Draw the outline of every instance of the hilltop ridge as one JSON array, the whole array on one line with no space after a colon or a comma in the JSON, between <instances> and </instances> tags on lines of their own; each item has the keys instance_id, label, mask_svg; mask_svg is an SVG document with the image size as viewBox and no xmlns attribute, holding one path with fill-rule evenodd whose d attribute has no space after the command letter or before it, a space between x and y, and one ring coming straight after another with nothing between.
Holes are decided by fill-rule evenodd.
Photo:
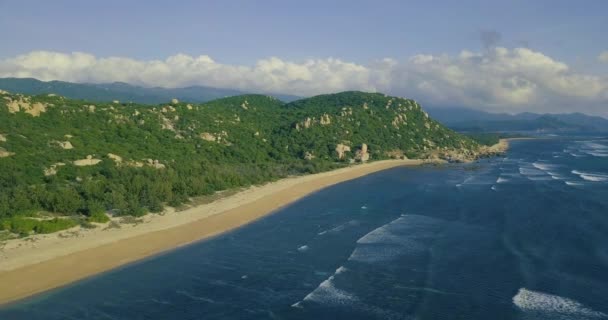
<instances>
[{"instance_id":1,"label":"hilltop ridge","mask_svg":"<svg viewBox=\"0 0 608 320\"><path fill-rule=\"evenodd\" d=\"M165 205L178 206L192 197L232 188L258 184L288 176L329 170L357 162L394 158L443 159L454 161L467 161L495 153L433 120L416 101L377 93L347 92L317 96L286 103L268 95L240 95L197 104L172 99L169 103L150 105L120 102L100 103L69 99L55 94L29 96L1 91L0 96L0 206L0 228L15 234L38 233L73 225L65 222L102 218L107 211L115 215L141 215L147 212L160 212ZM53 228L45 229L45 221L55 221Z\"/></svg>"}]
</instances>

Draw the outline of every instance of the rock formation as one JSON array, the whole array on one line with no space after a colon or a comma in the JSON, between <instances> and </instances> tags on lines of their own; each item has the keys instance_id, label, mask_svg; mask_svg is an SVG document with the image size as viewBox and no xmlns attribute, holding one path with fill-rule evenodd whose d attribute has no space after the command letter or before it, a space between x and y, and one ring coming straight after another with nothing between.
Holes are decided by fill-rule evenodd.
<instances>
[{"instance_id":1,"label":"rock formation","mask_svg":"<svg viewBox=\"0 0 608 320\"><path fill-rule=\"evenodd\" d=\"M337 154L339 159L344 159L345 157L345 152L349 152L351 151L350 147L344 144L340 143L341 144L337 144L335 150Z\"/></svg>"},{"instance_id":2,"label":"rock formation","mask_svg":"<svg viewBox=\"0 0 608 320\"><path fill-rule=\"evenodd\" d=\"M331 119L329 115L327 114L323 114L320 119L320 124L323 125L327 125L331 124Z\"/></svg>"},{"instance_id":3,"label":"rock formation","mask_svg":"<svg viewBox=\"0 0 608 320\"><path fill-rule=\"evenodd\" d=\"M57 173L58 167L63 166L65 166L65 163L59 162L52 165L44 170L44 174L45 176L49 176L56 175Z\"/></svg>"},{"instance_id":4,"label":"rock formation","mask_svg":"<svg viewBox=\"0 0 608 320\"><path fill-rule=\"evenodd\" d=\"M103 160L93 158L91 155L89 155L85 158L87 159L76 160L72 163L77 166L88 166L95 165L102 161Z\"/></svg>"},{"instance_id":5,"label":"rock formation","mask_svg":"<svg viewBox=\"0 0 608 320\"><path fill-rule=\"evenodd\" d=\"M26 98L20 96L15 100L9 97L4 97L9 99L7 99L7 108L10 113L14 113L22 111L36 117L40 116L40 114L46 112L47 108L47 105L39 102L31 103L29 97L24 97Z\"/></svg>"},{"instance_id":6,"label":"rock formation","mask_svg":"<svg viewBox=\"0 0 608 320\"><path fill-rule=\"evenodd\" d=\"M63 149L67 150L72 149L74 148L70 141L57 141L57 144Z\"/></svg>"},{"instance_id":7,"label":"rock formation","mask_svg":"<svg viewBox=\"0 0 608 320\"><path fill-rule=\"evenodd\" d=\"M118 164L122 163L123 160L122 157L119 156L115 154L109 153L107 155L110 159L114 160L115 163Z\"/></svg>"},{"instance_id":8,"label":"rock formation","mask_svg":"<svg viewBox=\"0 0 608 320\"><path fill-rule=\"evenodd\" d=\"M0 149L0 158L8 157L14 155L14 153L6 151L5 149L1 148Z\"/></svg>"},{"instance_id":9,"label":"rock formation","mask_svg":"<svg viewBox=\"0 0 608 320\"><path fill-rule=\"evenodd\" d=\"M200 138L204 140L214 142L216 141L216 137L212 134L207 132L204 132L200 134Z\"/></svg>"},{"instance_id":10,"label":"rock formation","mask_svg":"<svg viewBox=\"0 0 608 320\"><path fill-rule=\"evenodd\" d=\"M362 162L365 162L369 160L370 156L368 152L368 147L366 143L362 144L361 149L357 150L355 156L355 160Z\"/></svg>"}]
</instances>

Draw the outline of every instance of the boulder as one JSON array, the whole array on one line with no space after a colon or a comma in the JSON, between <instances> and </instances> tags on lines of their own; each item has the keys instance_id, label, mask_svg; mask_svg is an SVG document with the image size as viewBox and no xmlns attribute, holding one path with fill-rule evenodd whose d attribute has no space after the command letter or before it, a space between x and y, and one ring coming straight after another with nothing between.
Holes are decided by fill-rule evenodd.
<instances>
[{"instance_id":1,"label":"boulder","mask_svg":"<svg viewBox=\"0 0 608 320\"><path fill-rule=\"evenodd\" d=\"M349 152L351 151L350 147L344 144L340 143L341 144L337 144L335 150L337 154L339 159L344 159L345 157L345 152Z\"/></svg>"},{"instance_id":2,"label":"boulder","mask_svg":"<svg viewBox=\"0 0 608 320\"><path fill-rule=\"evenodd\" d=\"M85 159L77 160L73 161L74 165L79 166L88 166L95 165L102 161L103 160L93 158L91 155L88 155Z\"/></svg>"},{"instance_id":3,"label":"boulder","mask_svg":"<svg viewBox=\"0 0 608 320\"><path fill-rule=\"evenodd\" d=\"M365 162L369 160L370 156L370 155L368 152L368 148L367 144L364 143L359 150L358 149L355 155L355 160L362 162Z\"/></svg>"}]
</instances>

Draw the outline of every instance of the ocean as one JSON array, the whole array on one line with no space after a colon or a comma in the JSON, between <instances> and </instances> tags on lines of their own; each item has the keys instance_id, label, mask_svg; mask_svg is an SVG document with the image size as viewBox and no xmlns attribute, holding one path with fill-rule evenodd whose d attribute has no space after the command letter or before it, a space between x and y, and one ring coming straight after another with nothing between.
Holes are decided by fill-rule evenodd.
<instances>
[{"instance_id":1,"label":"ocean","mask_svg":"<svg viewBox=\"0 0 608 320\"><path fill-rule=\"evenodd\" d=\"M265 218L226 234L174 250L1 308L0 319L388 319L608 319L608 139L588 137L555 138L549 139L512 141L507 156L483 160L475 163L391 169L333 186L310 195Z\"/></svg>"}]
</instances>

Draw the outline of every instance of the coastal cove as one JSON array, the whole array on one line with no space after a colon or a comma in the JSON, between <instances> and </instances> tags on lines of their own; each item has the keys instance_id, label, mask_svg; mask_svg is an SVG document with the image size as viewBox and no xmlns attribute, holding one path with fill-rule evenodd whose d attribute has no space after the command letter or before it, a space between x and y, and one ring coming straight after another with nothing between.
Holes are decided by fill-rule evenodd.
<instances>
[{"instance_id":1,"label":"coastal cove","mask_svg":"<svg viewBox=\"0 0 608 320\"><path fill-rule=\"evenodd\" d=\"M246 190L219 200L183 211L162 215L148 215L149 222L132 227L91 231L78 238L62 238L55 235L42 235L34 242L21 239L13 240L5 247L0 264L0 303L5 304L31 295L62 286L87 277L174 248L223 233L260 218L311 193L331 185L383 170L400 166L422 165L430 162L422 160L387 160L353 166L328 172L285 179L257 187L252 187Z\"/></svg>"}]
</instances>

